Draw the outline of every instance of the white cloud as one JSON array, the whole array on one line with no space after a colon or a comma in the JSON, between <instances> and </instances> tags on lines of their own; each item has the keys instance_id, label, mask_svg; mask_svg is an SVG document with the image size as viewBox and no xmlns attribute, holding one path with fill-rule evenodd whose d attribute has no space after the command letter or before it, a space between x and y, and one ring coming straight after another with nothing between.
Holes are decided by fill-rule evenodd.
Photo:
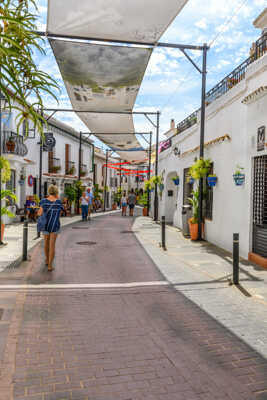
<instances>
[{"instance_id":1,"label":"white cloud","mask_svg":"<svg viewBox=\"0 0 267 400\"><path fill-rule=\"evenodd\" d=\"M201 29L206 29L207 27L207 22L205 18L202 18L202 19L196 22L195 25L197 27Z\"/></svg>"}]
</instances>

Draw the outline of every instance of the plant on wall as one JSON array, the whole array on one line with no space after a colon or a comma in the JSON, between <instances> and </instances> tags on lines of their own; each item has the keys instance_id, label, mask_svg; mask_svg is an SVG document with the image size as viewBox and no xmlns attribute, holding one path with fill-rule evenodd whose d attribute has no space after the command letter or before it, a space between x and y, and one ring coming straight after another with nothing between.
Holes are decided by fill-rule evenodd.
<instances>
[{"instance_id":1,"label":"plant on wall","mask_svg":"<svg viewBox=\"0 0 267 400\"><path fill-rule=\"evenodd\" d=\"M194 180L198 180L205 177L209 173L211 166L212 162L210 159L206 159L200 158L190 167L189 172L190 178L191 176Z\"/></svg>"},{"instance_id":2,"label":"plant on wall","mask_svg":"<svg viewBox=\"0 0 267 400\"><path fill-rule=\"evenodd\" d=\"M34 60L36 52L45 54L43 47L44 42L37 33L37 15L33 14L32 10L37 10L35 0L1 0L0 15L1 24L0 29L1 40L0 43L0 90L6 99L8 104L7 108L14 109L18 112L16 119L17 130L25 121L25 134L28 135L29 126L28 122L32 121L33 125L42 136L43 133L43 124L46 120L37 112L43 108L42 95L50 95L56 100L54 92L58 87L56 80L41 70ZM34 98L34 102L30 104L30 98Z\"/></svg>"},{"instance_id":3,"label":"plant on wall","mask_svg":"<svg viewBox=\"0 0 267 400\"><path fill-rule=\"evenodd\" d=\"M244 184L245 180L245 174L243 173L244 169L244 168L238 165L237 164L236 169L233 175L234 183L235 181L236 186L240 186Z\"/></svg>"}]
</instances>

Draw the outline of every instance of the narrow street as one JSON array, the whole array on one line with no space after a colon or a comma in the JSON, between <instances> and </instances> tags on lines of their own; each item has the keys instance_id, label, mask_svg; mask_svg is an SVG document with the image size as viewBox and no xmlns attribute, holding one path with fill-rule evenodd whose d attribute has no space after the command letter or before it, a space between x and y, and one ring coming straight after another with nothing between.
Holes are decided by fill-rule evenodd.
<instances>
[{"instance_id":1,"label":"narrow street","mask_svg":"<svg viewBox=\"0 0 267 400\"><path fill-rule=\"evenodd\" d=\"M0 292L0 360L1 364L0 387L0 400L190 400L266 400L267 394L264 389L267 373L267 361L255 351L169 284L139 243L131 229L134 219L115 214L95 218L90 222L80 222L65 228L58 239L54 273L45 272L41 243L32 251L31 260L16 269L7 270L0 274L0 285L18 285ZM36 285L25 289L25 284Z\"/></svg>"}]
</instances>

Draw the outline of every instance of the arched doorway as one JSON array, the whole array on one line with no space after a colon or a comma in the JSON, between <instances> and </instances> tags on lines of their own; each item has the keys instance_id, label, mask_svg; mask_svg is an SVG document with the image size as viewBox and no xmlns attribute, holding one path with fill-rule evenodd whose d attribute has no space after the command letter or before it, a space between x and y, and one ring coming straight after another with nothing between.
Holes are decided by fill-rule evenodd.
<instances>
[{"instance_id":1,"label":"arched doorway","mask_svg":"<svg viewBox=\"0 0 267 400\"><path fill-rule=\"evenodd\" d=\"M177 210L178 186L175 185L172 179L173 178L177 176L177 172L172 171L166 176L165 185L165 194L164 209L166 222L172 224L174 223L174 219L175 213Z\"/></svg>"}]
</instances>

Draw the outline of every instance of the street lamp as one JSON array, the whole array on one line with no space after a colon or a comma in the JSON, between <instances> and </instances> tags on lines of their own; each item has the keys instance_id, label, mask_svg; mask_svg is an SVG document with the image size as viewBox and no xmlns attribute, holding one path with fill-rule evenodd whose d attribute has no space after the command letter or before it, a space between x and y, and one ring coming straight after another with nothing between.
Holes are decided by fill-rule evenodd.
<instances>
[{"instance_id":1,"label":"street lamp","mask_svg":"<svg viewBox=\"0 0 267 400\"><path fill-rule=\"evenodd\" d=\"M178 147L175 147L173 150L174 155L176 156L180 156L181 152L179 148L178 150Z\"/></svg>"},{"instance_id":2,"label":"street lamp","mask_svg":"<svg viewBox=\"0 0 267 400\"><path fill-rule=\"evenodd\" d=\"M0 91L0 158L2 155L2 109L4 109L6 105L7 100L4 95ZM2 240L2 198L0 198L0 246L4 244ZM2 171L0 167L0 194L2 194Z\"/></svg>"}]
</instances>

